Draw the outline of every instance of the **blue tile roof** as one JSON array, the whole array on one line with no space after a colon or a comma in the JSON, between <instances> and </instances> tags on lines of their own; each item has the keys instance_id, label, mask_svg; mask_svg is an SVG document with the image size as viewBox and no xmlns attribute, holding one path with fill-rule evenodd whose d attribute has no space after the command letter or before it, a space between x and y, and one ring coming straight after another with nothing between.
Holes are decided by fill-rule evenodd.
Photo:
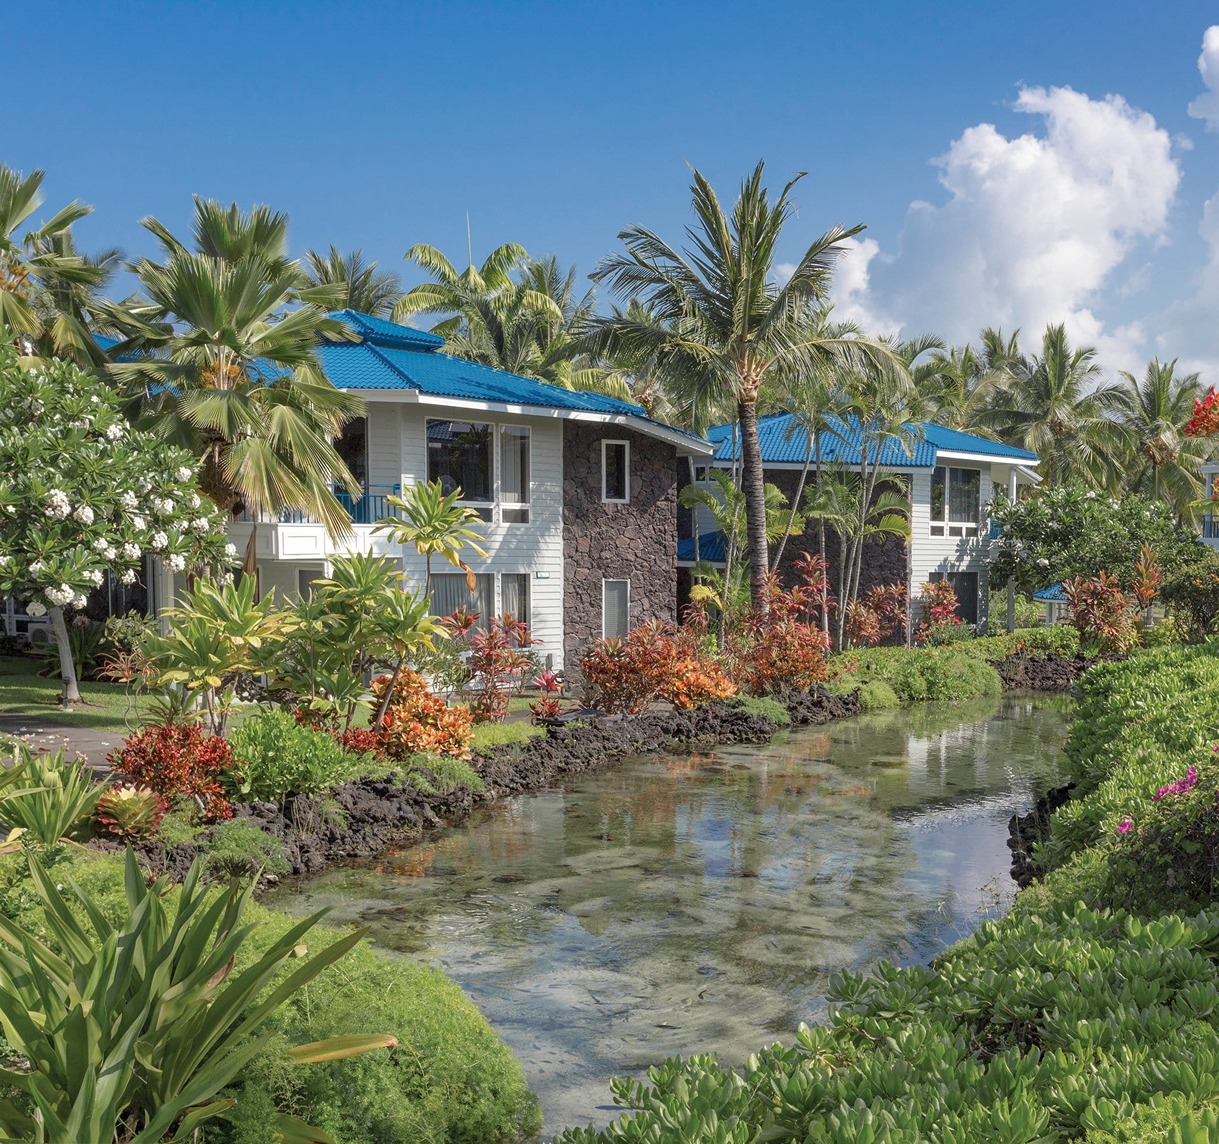
<instances>
[{"instance_id":1,"label":"blue tile roof","mask_svg":"<svg viewBox=\"0 0 1219 1144\"><path fill-rule=\"evenodd\" d=\"M1067 597L1065 591L1061 582L1057 582L1047 587L1034 592L1033 599L1044 602L1067 602Z\"/></svg>"},{"instance_id":2,"label":"blue tile roof","mask_svg":"<svg viewBox=\"0 0 1219 1144\"><path fill-rule=\"evenodd\" d=\"M888 467L932 468L937 464L937 451L972 453L1012 461L1036 463L1036 454L928 422L918 422L910 426L912 438L904 443L890 438L881 444L880 463ZM759 418L758 428L763 464L803 464L808 453L809 435L791 413L775 413ZM829 429L821 433L821 456L824 463L850 466L860 464L863 445L858 419L853 416L831 418ZM716 445L715 461L732 462L739 454L739 442L733 443L733 426L729 424L708 430L707 439Z\"/></svg>"},{"instance_id":3,"label":"blue tile roof","mask_svg":"<svg viewBox=\"0 0 1219 1144\"><path fill-rule=\"evenodd\" d=\"M721 529L700 535L698 554L699 559L715 564L722 564L725 560L725 535ZM693 562L695 558L694 538L686 538L678 541L677 550L677 561L682 562Z\"/></svg>"}]
</instances>

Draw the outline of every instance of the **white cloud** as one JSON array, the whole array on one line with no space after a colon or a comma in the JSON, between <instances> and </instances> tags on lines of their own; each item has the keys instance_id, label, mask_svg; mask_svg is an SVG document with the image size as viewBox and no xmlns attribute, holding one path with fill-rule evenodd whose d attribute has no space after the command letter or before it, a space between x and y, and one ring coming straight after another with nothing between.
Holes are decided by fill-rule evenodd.
<instances>
[{"instance_id":1,"label":"white cloud","mask_svg":"<svg viewBox=\"0 0 1219 1144\"><path fill-rule=\"evenodd\" d=\"M1156 342L1156 351L1162 359L1180 358L1185 369L1200 371L1206 384L1219 384L1219 323L1215 320L1219 311L1219 192L1205 203L1198 231L1208 251L1207 261L1197 282L1197 288L1193 296L1169 306L1162 317Z\"/></svg>"},{"instance_id":2,"label":"white cloud","mask_svg":"<svg viewBox=\"0 0 1219 1144\"><path fill-rule=\"evenodd\" d=\"M840 309L882 331L899 325L904 336L933 331L956 343L972 339L985 324L1025 330L1026 342L1052 322L1065 322L1072 337L1121 356L1111 367L1128 368L1143 334L1136 325L1108 332L1097 312L1101 287L1140 241L1161 238L1180 178L1169 135L1152 118L1113 95L1097 100L1068 88L1022 88L1014 109L1041 119L1044 131L1007 138L990 123L969 127L935 163L949 199L940 205L916 201L909 206L896 254L888 255L866 239L841 262L835 296Z\"/></svg>"},{"instance_id":3,"label":"white cloud","mask_svg":"<svg viewBox=\"0 0 1219 1144\"><path fill-rule=\"evenodd\" d=\"M1219 25L1211 25L1204 33L1202 51L1198 59L1198 68L1205 86L1207 90L1189 104L1188 111L1191 116L1205 121L1208 130L1219 130Z\"/></svg>"}]
</instances>

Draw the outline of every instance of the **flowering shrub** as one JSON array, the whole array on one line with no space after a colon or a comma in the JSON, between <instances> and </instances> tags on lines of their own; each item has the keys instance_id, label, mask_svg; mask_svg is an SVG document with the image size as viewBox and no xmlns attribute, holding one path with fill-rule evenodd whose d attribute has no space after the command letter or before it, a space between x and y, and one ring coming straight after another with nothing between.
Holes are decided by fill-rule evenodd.
<instances>
[{"instance_id":1,"label":"flowering shrub","mask_svg":"<svg viewBox=\"0 0 1219 1144\"><path fill-rule=\"evenodd\" d=\"M1071 608L1072 622L1079 633L1081 643L1093 643L1103 652L1124 653L1137 643L1138 634L1133 604L1114 577L1103 571L1096 577L1086 581L1078 579L1066 582L1063 588Z\"/></svg>"},{"instance_id":2,"label":"flowering shrub","mask_svg":"<svg viewBox=\"0 0 1219 1144\"><path fill-rule=\"evenodd\" d=\"M234 755L229 743L220 736L206 736L198 723L161 725L147 728L127 738L120 749L110 754L107 761L115 772L135 785L144 786L162 797L171 805L190 800L196 801L207 820L229 819L233 814L225 789L238 781Z\"/></svg>"},{"instance_id":3,"label":"flowering shrub","mask_svg":"<svg viewBox=\"0 0 1219 1144\"><path fill-rule=\"evenodd\" d=\"M662 624L656 622L638 626L623 637L598 640L579 663L590 705L606 713L637 713L656 700L670 680L673 663L673 640Z\"/></svg>"},{"instance_id":4,"label":"flowering shrub","mask_svg":"<svg viewBox=\"0 0 1219 1144\"><path fill-rule=\"evenodd\" d=\"M410 669L403 669L399 675L393 701L387 710L384 722L376 733L385 753L394 759L406 759L415 754L427 752L458 757L468 756L473 738L473 719L469 710L462 706L451 706L433 693L424 677ZM389 684L390 677L386 674L372 681L371 690L379 701Z\"/></svg>"},{"instance_id":5,"label":"flowering shrub","mask_svg":"<svg viewBox=\"0 0 1219 1144\"><path fill-rule=\"evenodd\" d=\"M128 784L121 784L112 787L99 797L96 812L97 820L104 829L118 837L130 840L147 839L156 834L168 809L168 803L163 797L149 788Z\"/></svg>"},{"instance_id":6,"label":"flowering shrub","mask_svg":"<svg viewBox=\"0 0 1219 1144\"><path fill-rule=\"evenodd\" d=\"M1186 436L1195 437L1216 435L1219 431L1219 394L1213 386L1202 398L1196 399L1193 413L1185 429Z\"/></svg>"}]
</instances>

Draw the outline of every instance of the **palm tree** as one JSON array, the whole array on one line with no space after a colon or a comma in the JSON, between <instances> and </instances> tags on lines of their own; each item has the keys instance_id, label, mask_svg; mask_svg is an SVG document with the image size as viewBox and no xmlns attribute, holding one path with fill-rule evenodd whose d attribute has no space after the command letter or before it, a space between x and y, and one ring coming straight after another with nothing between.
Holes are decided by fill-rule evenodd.
<instances>
[{"instance_id":1,"label":"palm tree","mask_svg":"<svg viewBox=\"0 0 1219 1144\"><path fill-rule=\"evenodd\" d=\"M787 183L773 203L763 183L763 162L743 184L731 216L726 215L712 187L697 169L693 174L692 195L697 223L688 232L693 248L681 252L644 227L631 226L619 234L626 251L604 258L592 276L625 300L636 299L650 312L645 322L617 313L594 323L599 351L613 360L648 360L695 409L731 404L740 426L751 592L754 605L763 616L767 609L765 584L769 569L763 472L757 425L758 404L764 385L782 370L820 370L829 361L859 354L861 346L845 340L809 336L804 319L808 311L826 300L834 262L843 249L843 242L864 228L832 228L808 246L785 285L777 285L774 269L780 236L794 209L790 193L801 175Z\"/></svg>"},{"instance_id":2,"label":"palm tree","mask_svg":"<svg viewBox=\"0 0 1219 1144\"><path fill-rule=\"evenodd\" d=\"M424 596L430 593L432 576L431 563L433 556L439 556L470 577L471 570L461 557L462 549L467 546L483 558L487 555L477 542L483 539L482 533L470 524L479 519L477 511L459 503L462 493L459 487L444 495L441 481L413 484L403 496L389 496L388 501L398 514L378 521L375 531L386 533L394 544L413 546L425 561Z\"/></svg>"},{"instance_id":3,"label":"palm tree","mask_svg":"<svg viewBox=\"0 0 1219 1144\"><path fill-rule=\"evenodd\" d=\"M152 218L143 223L161 241L163 260L141 259L133 265L144 296L105 308L107 317L126 337L112 352L134 360L112 362L108 371L132 399L136 417L164 436L190 446L201 459L200 484L216 503L230 512L241 504L256 517L296 509L317 517L335 537L349 532L350 518L334 494L335 483L357 492L356 482L332 444L347 421L363 412L363 401L335 389L325 377L315 351L320 338L344 339L352 336L346 325L325 315L339 290L333 285L309 286L299 263L287 257L286 217L259 206L245 216L237 207L196 199L193 251Z\"/></svg>"},{"instance_id":4,"label":"palm tree","mask_svg":"<svg viewBox=\"0 0 1219 1144\"><path fill-rule=\"evenodd\" d=\"M46 173L36 169L26 176L0 163L0 326L23 340L25 352L71 359L81 364L96 364L102 360L101 351L89 333L88 303L106 276L106 265L82 256L74 247L71 226L91 212L93 208L75 200L45 222L19 237L18 233L42 203L41 188ZM113 257L109 252L103 259L109 263Z\"/></svg>"},{"instance_id":5,"label":"palm tree","mask_svg":"<svg viewBox=\"0 0 1219 1144\"><path fill-rule=\"evenodd\" d=\"M1177 359L1165 364L1154 358L1148 363L1141 379L1126 371L1121 372L1122 383L1107 398L1107 408L1124 431L1129 459L1126 475L1128 487L1136 491L1145 491L1155 498L1168 500L1185 520L1195 515L1192 505L1204 495L1204 485L1198 466L1210 456L1205 439L1185 436L1185 428L1193 413L1195 401L1204 394L1198 373L1176 376Z\"/></svg>"},{"instance_id":6,"label":"palm tree","mask_svg":"<svg viewBox=\"0 0 1219 1144\"><path fill-rule=\"evenodd\" d=\"M308 282L314 286L340 286L343 295L334 302L335 308L347 308L378 317L389 317L395 301L401 294L401 285L397 276L391 272L378 270L377 262L365 262L362 250L358 249L345 256L333 243L326 255L312 249L305 253L305 271Z\"/></svg>"},{"instance_id":7,"label":"palm tree","mask_svg":"<svg viewBox=\"0 0 1219 1144\"><path fill-rule=\"evenodd\" d=\"M1048 487L1076 481L1098 487L1114 469L1120 442L1116 423L1105 414L1116 388L1110 384L1098 384L1101 374L1094 347L1072 349L1062 324L1049 326L1043 336L1040 355L1021 356L1012 364L1010 375L1000 384L998 398L987 419L1000 439L1039 454Z\"/></svg>"}]
</instances>

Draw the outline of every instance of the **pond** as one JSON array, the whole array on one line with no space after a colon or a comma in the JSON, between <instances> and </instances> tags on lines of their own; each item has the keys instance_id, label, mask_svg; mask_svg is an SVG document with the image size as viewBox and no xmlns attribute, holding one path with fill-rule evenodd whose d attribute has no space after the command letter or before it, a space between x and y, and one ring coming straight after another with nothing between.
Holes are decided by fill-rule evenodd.
<instances>
[{"instance_id":1,"label":"pond","mask_svg":"<svg viewBox=\"0 0 1219 1144\"><path fill-rule=\"evenodd\" d=\"M1058 781L1070 701L1007 696L973 703L906 708L780 735L767 747L732 747L695 755L641 757L543 793L497 804L467 826L366 865L338 868L277 896L276 905L298 913L330 905L334 920L368 924L380 945L439 965L464 988L518 1055L543 1106L547 1132L613 1118L608 1079L679 1054L710 1051L729 1064L823 1014L830 976L878 961L924 962L1004 908L1011 898L1007 822Z\"/></svg>"}]
</instances>

